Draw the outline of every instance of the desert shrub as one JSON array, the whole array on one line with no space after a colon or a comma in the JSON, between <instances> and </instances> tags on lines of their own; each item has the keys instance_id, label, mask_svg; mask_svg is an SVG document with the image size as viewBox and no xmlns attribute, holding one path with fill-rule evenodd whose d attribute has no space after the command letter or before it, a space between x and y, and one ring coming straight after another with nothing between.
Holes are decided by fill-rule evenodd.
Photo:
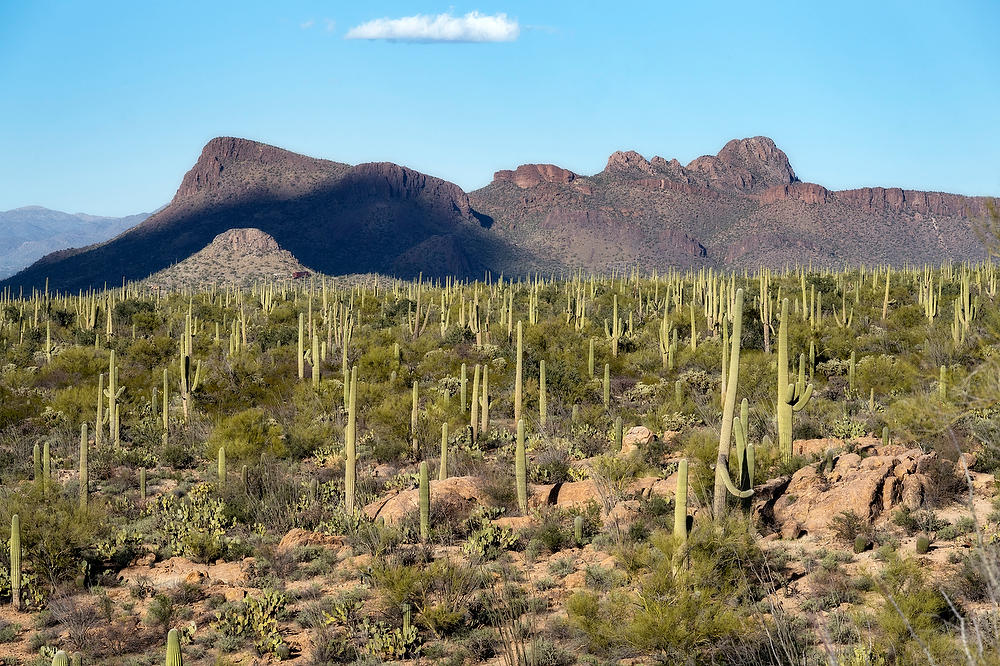
<instances>
[{"instance_id":1,"label":"desert shrub","mask_svg":"<svg viewBox=\"0 0 1000 666\"><path fill-rule=\"evenodd\" d=\"M750 618L749 609L761 591L747 579L743 567L762 557L745 525L730 520L726 525L704 520L697 523L688 541L689 567L675 567L675 558L680 557L677 543L669 533L657 532L650 540L653 549L648 565L636 579L636 589L618 588L601 595L590 592L578 592L570 598L567 607L571 624L585 633L592 650L609 657L654 651L668 658L726 662L726 645L745 643L759 628Z\"/></svg>"},{"instance_id":2,"label":"desert shrub","mask_svg":"<svg viewBox=\"0 0 1000 666\"><path fill-rule=\"evenodd\" d=\"M227 457L237 461L250 461L259 459L263 452L271 456L283 456L286 452L284 434L281 428L259 408L250 408L223 419L213 430L208 442L208 455L214 459L220 447L225 447Z\"/></svg>"}]
</instances>

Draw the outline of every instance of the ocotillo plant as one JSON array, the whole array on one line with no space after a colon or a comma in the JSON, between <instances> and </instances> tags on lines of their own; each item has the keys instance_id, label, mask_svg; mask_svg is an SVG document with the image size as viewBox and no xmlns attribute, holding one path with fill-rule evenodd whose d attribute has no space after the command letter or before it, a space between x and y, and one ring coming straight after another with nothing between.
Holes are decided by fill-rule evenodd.
<instances>
[{"instance_id":1,"label":"ocotillo plant","mask_svg":"<svg viewBox=\"0 0 1000 666\"><path fill-rule=\"evenodd\" d=\"M12 601L12 605L15 610L20 610L21 606L21 585L22 581L21 568L21 551L20 522L18 514L14 514L11 519L11 529L9 545L10 574L10 578Z\"/></svg>"},{"instance_id":2,"label":"ocotillo plant","mask_svg":"<svg viewBox=\"0 0 1000 666\"><path fill-rule=\"evenodd\" d=\"M183 666L183 661L180 644L180 637L177 629L172 629L168 632L166 653L165 666Z\"/></svg>"},{"instance_id":3,"label":"ocotillo plant","mask_svg":"<svg viewBox=\"0 0 1000 666\"><path fill-rule=\"evenodd\" d=\"M729 354L729 368L716 466L713 511L717 518L721 517L725 511L727 491L740 498L752 496L752 490L740 491L732 482L728 467L739 374L742 327L743 295L742 289L737 289L733 314L733 326L731 338L731 350Z\"/></svg>"},{"instance_id":4,"label":"ocotillo plant","mask_svg":"<svg viewBox=\"0 0 1000 666\"><path fill-rule=\"evenodd\" d=\"M82 511L88 508L89 475L88 462L88 427L86 422L81 425L79 461L79 504Z\"/></svg>"},{"instance_id":5,"label":"ocotillo plant","mask_svg":"<svg viewBox=\"0 0 1000 666\"><path fill-rule=\"evenodd\" d=\"M419 469L419 504L420 526L420 538L425 543L429 538L430 495L430 491L428 473L428 466L426 461L421 461Z\"/></svg>"},{"instance_id":6,"label":"ocotillo plant","mask_svg":"<svg viewBox=\"0 0 1000 666\"><path fill-rule=\"evenodd\" d=\"M525 428L523 419L517 422L515 465L516 490L519 507L523 515L527 515L527 474L525 440Z\"/></svg>"},{"instance_id":7,"label":"ocotillo plant","mask_svg":"<svg viewBox=\"0 0 1000 666\"><path fill-rule=\"evenodd\" d=\"M804 372L797 383L789 383L788 318L788 298L782 301L779 329L777 368L777 423L779 451L784 459L790 459L792 455L792 418L793 412L801 411L808 403L811 398L813 386L805 383Z\"/></svg>"},{"instance_id":8,"label":"ocotillo plant","mask_svg":"<svg viewBox=\"0 0 1000 666\"><path fill-rule=\"evenodd\" d=\"M357 366L351 368L350 390L347 426L345 430L345 512L352 517L355 513L355 495L357 474L356 469L357 460L356 445L357 425L356 416Z\"/></svg>"}]
</instances>

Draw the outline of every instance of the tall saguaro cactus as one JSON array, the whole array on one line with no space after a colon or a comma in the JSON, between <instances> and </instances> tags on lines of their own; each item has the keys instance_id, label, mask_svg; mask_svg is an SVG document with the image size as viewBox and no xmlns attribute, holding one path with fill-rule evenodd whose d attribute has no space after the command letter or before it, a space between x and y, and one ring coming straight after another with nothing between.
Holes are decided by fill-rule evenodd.
<instances>
[{"instance_id":1,"label":"tall saguaro cactus","mask_svg":"<svg viewBox=\"0 0 1000 666\"><path fill-rule=\"evenodd\" d=\"M443 481L447 478L448 456L448 423L444 422L442 425L441 448L440 455L439 480Z\"/></svg>"},{"instance_id":2,"label":"tall saguaro cactus","mask_svg":"<svg viewBox=\"0 0 1000 666\"><path fill-rule=\"evenodd\" d=\"M686 541L688 536L687 527L688 474L688 460L685 458L679 461L678 468L678 480L675 494L674 521L673 536L677 541L682 543Z\"/></svg>"},{"instance_id":3,"label":"tall saguaro cactus","mask_svg":"<svg viewBox=\"0 0 1000 666\"><path fill-rule=\"evenodd\" d=\"M515 457L515 471L517 498L519 507L523 515L527 515L527 474L525 440L525 427L523 419L517 422L516 448Z\"/></svg>"},{"instance_id":4,"label":"tall saguaro cactus","mask_svg":"<svg viewBox=\"0 0 1000 666\"><path fill-rule=\"evenodd\" d=\"M89 493L88 445L88 427L86 422L81 425L79 461L79 504L81 509L85 511L88 507Z\"/></svg>"},{"instance_id":5,"label":"tall saguaro cactus","mask_svg":"<svg viewBox=\"0 0 1000 666\"><path fill-rule=\"evenodd\" d=\"M430 493L428 470L428 466L426 461L421 461L419 469L419 503L420 525L420 537L422 541L426 542L429 537Z\"/></svg>"},{"instance_id":6,"label":"tall saguaro cactus","mask_svg":"<svg viewBox=\"0 0 1000 666\"><path fill-rule=\"evenodd\" d=\"M736 488L731 479L728 468L739 375L742 327L743 297L743 289L737 289L735 297L735 303L733 311L733 327L731 337L731 350L729 354L729 367L715 474L713 512L716 517L721 517L725 511L727 491L740 498L746 498L752 494L752 490L742 491Z\"/></svg>"},{"instance_id":7,"label":"tall saguaro cactus","mask_svg":"<svg viewBox=\"0 0 1000 666\"><path fill-rule=\"evenodd\" d=\"M521 420L522 416L523 384L523 329L522 322L519 320L516 327L516 356L515 379L514 402L514 418L515 422Z\"/></svg>"},{"instance_id":8,"label":"tall saguaro cactus","mask_svg":"<svg viewBox=\"0 0 1000 666\"><path fill-rule=\"evenodd\" d=\"M356 366L351 369L348 415L347 426L345 430L345 510L349 516L353 516L355 512L356 468L357 461L356 444L357 427L356 414L357 370Z\"/></svg>"},{"instance_id":9,"label":"tall saguaro cactus","mask_svg":"<svg viewBox=\"0 0 1000 666\"><path fill-rule=\"evenodd\" d=\"M785 460L792 457L792 418L793 412L801 411L808 403L812 396L813 386L805 383L804 366L797 383L789 383L788 319L788 298L782 301L779 330L777 369L777 423L779 451Z\"/></svg>"},{"instance_id":10,"label":"tall saguaro cactus","mask_svg":"<svg viewBox=\"0 0 1000 666\"><path fill-rule=\"evenodd\" d=\"M12 601L12 605L15 610L20 610L21 606L21 551L20 522L18 514L14 514L11 519L11 531L9 545L10 574Z\"/></svg>"},{"instance_id":11,"label":"tall saguaro cactus","mask_svg":"<svg viewBox=\"0 0 1000 666\"><path fill-rule=\"evenodd\" d=\"M547 392L546 371L545 360L539 360L539 420L541 429L545 431L547 424Z\"/></svg>"}]
</instances>

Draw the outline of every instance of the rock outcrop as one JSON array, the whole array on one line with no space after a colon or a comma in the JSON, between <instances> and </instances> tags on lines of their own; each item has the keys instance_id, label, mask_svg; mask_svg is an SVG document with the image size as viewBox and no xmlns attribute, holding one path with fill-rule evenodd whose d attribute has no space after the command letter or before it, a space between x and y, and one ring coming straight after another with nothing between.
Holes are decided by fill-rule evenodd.
<instances>
[{"instance_id":1,"label":"rock outcrop","mask_svg":"<svg viewBox=\"0 0 1000 666\"><path fill-rule=\"evenodd\" d=\"M855 452L842 453L835 457L832 469L824 469L824 462L813 463L798 470L788 479L771 481L758 489L755 509L765 520L770 521L786 538L799 536L803 533L828 534L833 531L832 520L844 512L852 512L867 523L888 519L895 510L903 507L913 510L923 507L933 489L931 473L952 465L939 459L936 454L895 446L862 449L872 455L863 456Z\"/></svg>"},{"instance_id":2,"label":"rock outcrop","mask_svg":"<svg viewBox=\"0 0 1000 666\"><path fill-rule=\"evenodd\" d=\"M497 171L494 175L494 181L509 181L523 189L530 188L542 183L552 183L565 185L574 181L577 177L576 173L551 164L527 164L519 166L516 170L505 170Z\"/></svg>"}]
</instances>

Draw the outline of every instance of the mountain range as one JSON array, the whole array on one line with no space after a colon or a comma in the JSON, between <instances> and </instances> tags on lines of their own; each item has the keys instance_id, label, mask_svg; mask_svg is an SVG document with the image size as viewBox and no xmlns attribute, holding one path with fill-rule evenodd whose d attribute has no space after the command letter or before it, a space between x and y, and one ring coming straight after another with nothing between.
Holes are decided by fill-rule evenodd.
<instances>
[{"instance_id":1,"label":"mountain range","mask_svg":"<svg viewBox=\"0 0 1000 666\"><path fill-rule=\"evenodd\" d=\"M150 215L145 213L121 217L105 217L78 213L72 214L37 206L28 206L0 212L0 278L8 277L28 266L48 253L68 247L77 247L107 240L141 222Z\"/></svg>"},{"instance_id":2,"label":"mountain range","mask_svg":"<svg viewBox=\"0 0 1000 666\"><path fill-rule=\"evenodd\" d=\"M51 253L3 283L8 286L40 287L48 277L53 288L72 290L144 278L196 254L229 229L259 228L302 264L330 275L377 272L401 277L430 276L482 277L486 271L510 275L578 269L601 271L629 265L643 268L784 266L789 264L840 265L847 263L930 263L983 258L986 254L972 224L986 213L986 198L881 187L834 191L799 179L785 154L767 136L731 140L717 154L701 156L686 165L657 156L648 160L635 151L614 152L601 172L587 177L551 164L530 164L496 172L492 183L469 194L453 183L388 162L351 165L309 157L247 139L221 137L209 140L168 206L116 237L90 246Z\"/></svg>"}]
</instances>

